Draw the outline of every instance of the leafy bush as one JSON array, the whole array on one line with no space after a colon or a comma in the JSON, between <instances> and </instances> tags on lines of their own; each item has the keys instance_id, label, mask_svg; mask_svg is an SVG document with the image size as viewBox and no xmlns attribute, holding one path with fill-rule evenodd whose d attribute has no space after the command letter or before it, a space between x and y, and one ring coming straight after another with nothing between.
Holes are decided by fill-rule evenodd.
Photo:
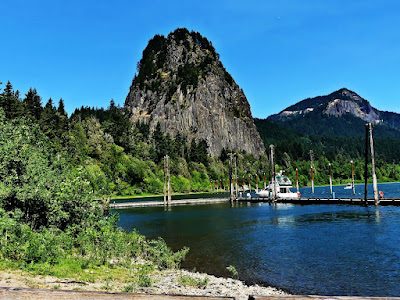
<instances>
[{"instance_id":1,"label":"leafy bush","mask_svg":"<svg viewBox=\"0 0 400 300\"><path fill-rule=\"evenodd\" d=\"M160 269L165 269L178 268L180 265L180 263L184 258L190 249L185 247L182 250L174 252L168 247L165 241L161 238L156 240L152 240L145 244L145 252L146 256L145 258L157 264Z\"/></svg>"},{"instance_id":2,"label":"leafy bush","mask_svg":"<svg viewBox=\"0 0 400 300\"><path fill-rule=\"evenodd\" d=\"M208 277L204 277L203 279L199 278L196 278L192 276L187 275L183 275L178 278L178 282L185 286L197 287L199 288L207 286L209 281Z\"/></svg>"}]
</instances>

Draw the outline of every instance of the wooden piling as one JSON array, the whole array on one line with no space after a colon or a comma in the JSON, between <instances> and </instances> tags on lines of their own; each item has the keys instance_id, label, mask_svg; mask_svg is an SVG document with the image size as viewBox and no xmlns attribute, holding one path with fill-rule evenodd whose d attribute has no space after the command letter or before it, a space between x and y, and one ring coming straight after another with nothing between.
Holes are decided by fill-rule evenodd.
<instances>
[{"instance_id":1,"label":"wooden piling","mask_svg":"<svg viewBox=\"0 0 400 300\"><path fill-rule=\"evenodd\" d=\"M266 190L267 189L266 184L266 175L264 172L264 190Z\"/></svg>"},{"instance_id":2,"label":"wooden piling","mask_svg":"<svg viewBox=\"0 0 400 300\"><path fill-rule=\"evenodd\" d=\"M367 199L368 191L368 140L369 128L369 124L365 124L365 160L364 177L365 183L364 196L364 200L366 206L368 203Z\"/></svg>"},{"instance_id":3,"label":"wooden piling","mask_svg":"<svg viewBox=\"0 0 400 300\"><path fill-rule=\"evenodd\" d=\"M233 181L233 173L232 175L233 169L232 171L233 165L233 153L229 153L230 160L229 171L230 176L229 180L230 188L230 200L232 201L234 200Z\"/></svg>"},{"instance_id":4,"label":"wooden piling","mask_svg":"<svg viewBox=\"0 0 400 300\"><path fill-rule=\"evenodd\" d=\"M311 164L311 182L312 194L314 194L314 174L313 167Z\"/></svg>"},{"instance_id":5,"label":"wooden piling","mask_svg":"<svg viewBox=\"0 0 400 300\"><path fill-rule=\"evenodd\" d=\"M163 196L164 204L165 206L167 203L167 191L166 184L167 186L167 181L166 177L167 179L166 162L166 155L164 158L164 183L163 192L164 198Z\"/></svg>"},{"instance_id":6,"label":"wooden piling","mask_svg":"<svg viewBox=\"0 0 400 300\"><path fill-rule=\"evenodd\" d=\"M312 150L310 150L310 160L311 176L311 180L312 194L314 194L314 170L313 170L314 168L313 164L314 158L314 154Z\"/></svg>"},{"instance_id":7,"label":"wooden piling","mask_svg":"<svg viewBox=\"0 0 400 300\"><path fill-rule=\"evenodd\" d=\"M236 154L234 158L235 170L235 199L238 199L238 183L237 168L237 158Z\"/></svg>"},{"instance_id":8,"label":"wooden piling","mask_svg":"<svg viewBox=\"0 0 400 300\"><path fill-rule=\"evenodd\" d=\"M274 155L274 145L270 145L270 159L272 174L272 200L275 200L276 198L276 188L275 184L276 176L275 172Z\"/></svg>"},{"instance_id":9,"label":"wooden piling","mask_svg":"<svg viewBox=\"0 0 400 300\"><path fill-rule=\"evenodd\" d=\"M374 149L373 140L372 129L372 125L373 124L369 123L369 130L371 157L372 172L373 184L374 197L375 201L375 205L377 205L379 204L379 200L377 184L377 180L375 168L375 160Z\"/></svg>"},{"instance_id":10,"label":"wooden piling","mask_svg":"<svg viewBox=\"0 0 400 300\"><path fill-rule=\"evenodd\" d=\"M171 190L170 173L170 160L168 154L167 156L167 184L168 200L167 198L168 205L171 205L172 198L171 195Z\"/></svg>"},{"instance_id":11,"label":"wooden piling","mask_svg":"<svg viewBox=\"0 0 400 300\"><path fill-rule=\"evenodd\" d=\"M355 195L355 186L354 177L354 173L353 160L351 160L351 164L352 178L352 185L353 195Z\"/></svg>"},{"instance_id":12,"label":"wooden piling","mask_svg":"<svg viewBox=\"0 0 400 300\"><path fill-rule=\"evenodd\" d=\"M164 186L163 190L164 194L164 205L168 204L169 206L171 203L171 192L170 173L170 169L169 156L167 155L165 155L164 160Z\"/></svg>"},{"instance_id":13,"label":"wooden piling","mask_svg":"<svg viewBox=\"0 0 400 300\"><path fill-rule=\"evenodd\" d=\"M258 192L258 176L256 173L256 192Z\"/></svg>"},{"instance_id":14,"label":"wooden piling","mask_svg":"<svg viewBox=\"0 0 400 300\"><path fill-rule=\"evenodd\" d=\"M251 194L251 176L250 174L248 178L249 186L249 191Z\"/></svg>"},{"instance_id":15,"label":"wooden piling","mask_svg":"<svg viewBox=\"0 0 400 300\"><path fill-rule=\"evenodd\" d=\"M329 178L330 188L330 192L331 196L333 194L332 179L331 163L329 163Z\"/></svg>"}]
</instances>

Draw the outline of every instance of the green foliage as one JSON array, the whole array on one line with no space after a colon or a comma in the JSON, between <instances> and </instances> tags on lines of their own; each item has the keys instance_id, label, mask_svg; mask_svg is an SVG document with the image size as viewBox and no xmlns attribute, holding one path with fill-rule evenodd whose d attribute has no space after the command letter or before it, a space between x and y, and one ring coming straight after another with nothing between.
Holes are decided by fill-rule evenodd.
<instances>
[{"instance_id":1,"label":"green foliage","mask_svg":"<svg viewBox=\"0 0 400 300\"><path fill-rule=\"evenodd\" d=\"M20 221L20 212L7 212L3 209L0 209L0 231L3 237L0 242L1 246L0 255L1 259L11 259L24 262L28 264L40 262L56 263L60 258L69 253L72 245L72 239L64 232L54 227L45 228L45 227L38 231L31 230L31 227Z\"/></svg>"},{"instance_id":2,"label":"green foliage","mask_svg":"<svg viewBox=\"0 0 400 300\"><path fill-rule=\"evenodd\" d=\"M178 79L177 83L181 85L181 89L185 94L187 89L187 87L192 85L193 89L197 88L199 79L200 71L200 67L193 63L187 63L178 67Z\"/></svg>"},{"instance_id":3,"label":"green foliage","mask_svg":"<svg viewBox=\"0 0 400 300\"><path fill-rule=\"evenodd\" d=\"M167 245L164 240L146 240L145 237L134 231L130 233L125 232L116 226L118 215L112 215L108 218L85 224L79 227L75 226L63 231L54 227L43 227L39 230L34 230L18 218L18 213L7 212L0 208L0 231L1 235L0 242L0 259L17 261L26 266L32 263L47 263L51 265L61 263L63 258L74 257L79 263L79 269L86 266L117 265L128 266L132 265L132 259L141 257L161 269L178 268L188 251L187 247L174 253ZM139 278L139 284L148 286L149 282L148 278Z\"/></svg>"},{"instance_id":4,"label":"green foliage","mask_svg":"<svg viewBox=\"0 0 400 300\"><path fill-rule=\"evenodd\" d=\"M340 126L349 126L335 123L335 126L329 126L341 133L338 135L330 134L328 130L326 135L314 135L307 131L307 127L301 127L306 134L295 132L298 128L307 117L303 117L301 121L292 123L292 125L283 127L279 122L273 123L268 120L263 120L255 119L255 123L267 148L271 144L275 144L276 161L280 168L285 169L291 178L295 178L295 169L298 168L300 185L305 186L310 185L310 150L313 150L315 157L315 184L329 184L328 169L329 162L332 164L332 171L334 180L334 184L340 184L347 183L351 177L351 172L350 161L354 160L355 176L355 180L361 182L364 178L364 171L365 139L362 135L365 131L364 122L358 120L357 127L353 121L349 122L354 125L350 130ZM378 126L374 128L374 140L378 181L397 181L397 176L393 169L393 165L400 163L400 140L387 138L383 138ZM323 120L318 120L315 127L317 131L322 129L325 125ZM354 117L346 116L349 121ZM349 137L348 134L357 136ZM297 123L296 127L290 127Z\"/></svg>"},{"instance_id":5,"label":"green foliage","mask_svg":"<svg viewBox=\"0 0 400 300\"><path fill-rule=\"evenodd\" d=\"M7 119L13 119L22 115L23 111L22 107L22 103L19 98L19 93L18 91L14 91L13 88L12 84L8 81L3 91L0 95L0 106L4 111L5 115Z\"/></svg>"},{"instance_id":6,"label":"green foliage","mask_svg":"<svg viewBox=\"0 0 400 300\"><path fill-rule=\"evenodd\" d=\"M41 97L40 97L35 89L30 88L27 93L25 98L23 100L23 105L26 112L26 115L31 119L35 121L41 120L40 119L42 110L41 103Z\"/></svg>"},{"instance_id":7,"label":"green foliage","mask_svg":"<svg viewBox=\"0 0 400 300\"><path fill-rule=\"evenodd\" d=\"M231 273L233 278L238 279L238 273L236 269L233 265L231 265L225 268Z\"/></svg>"},{"instance_id":8,"label":"green foliage","mask_svg":"<svg viewBox=\"0 0 400 300\"><path fill-rule=\"evenodd\" d=\"M152 279L147 275L141 274L139 274L138 277L138 286L141 287L151 287L153 283Z\"/></svg>"},{"instance_id":9,"label":"green foliage","mask_svg":"<svg viewBox=\"0 0 400 300\"><path fill-rule=\"evenodd\" d=\"M80 219L85 219L90 210L88 210L92 205L87 187L89 183L82 178L83 174L78 169L72 170L65 163L65 159L60 153L56 154L49 146L47 138L42 134L37 126L33 126L22 120L15 120L10 122L0 121L0 206L7 210L19 209L25 222L33 228L52 225L63 229L68 223Z\"/></svg>"},{"instance_id":10,"label":"green foliage","mask_svg":"<svg viewBox=\"0 0 400 300\"><path fill-rule=\"evenodd\" d=\"M183 275L179 277L178 278L178 282L185 286L195 287L200 288L206 287L207 286L209 281L208 277L200 278L196 278L192 276L188 275Z\"/></svg>"},{"instance_id":11,"label":"green foliage","mask_svg":"<svg viewBox=\"0 0 400 300\"><path fill-rule=\"evenodd\" d=\"M156 263L159 269L166 269L177 268L180 266L180 262L184 259L190 248L184 247L181 251L174 252L168 247L166 243L161 237L156 240L152 240L144 244L144 248L146 252L146 256L145 258L151 261Z\"/></svg>"}]
</instances>

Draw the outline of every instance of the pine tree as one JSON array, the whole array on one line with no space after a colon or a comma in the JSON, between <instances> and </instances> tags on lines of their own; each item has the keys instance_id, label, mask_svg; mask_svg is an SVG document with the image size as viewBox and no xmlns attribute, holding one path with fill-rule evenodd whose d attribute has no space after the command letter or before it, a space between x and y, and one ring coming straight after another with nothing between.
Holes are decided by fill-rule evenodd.
<instances>
[{"instance_id":1,"label":"pine tree","mask_svg":"<svg viewBox=\"0 0 400 300\"><path fill-rule=\"evenodd\" d=\"M60 115L63 116L67 116L67 112L65 110L64 100L61 98L59 101L59 105L57 110Z\"/></svg>"},{"instance_id":2,"label":"pine tree","mask_svg":"<svg viewBox=\"0 0 400 300\"><path fill-rule=\"evenodd\" d=\"M62 98L59 101L59 103L56 114L56 135L60 141L60 142L63 147L67 147L68 140L69 134L68 135L69 129L69 121L67 113L65 110L64 102Z\"/></svg>"},{"instance_id":3,"label":"pine tree","mask_svg":"<svg viewBox=\"0 0 400 300\"><path fill-rule=\"evenodd\" d=\"M21 115L21 104L19 100L19 92L17 91L14 92L12 84L11 84L9 80L2 94L0 94L0 107L2 107L5 113L7 119L13 119Z\"/></svg>"},{"instance_id":4,"label":"pine tree","mask_svg":"<svg viewBox=\"0 0 400 300\"><path fill-rule=\"evenodd\" d=\"M41 115L40 126L45 134L50 138L54 138L56 133L56 124L57 120L56 109L54 106L51 97L46 104Z\"/></svg>"},{"instance_id":5,"label":"pine tree","mask_svg":"<svg viewBox=\"0 0 400 300\"><path fill-rule=\"evenodd\" d=\"M41 97L40 97L35 89L30 88L26 95L26 96L23 100L24 108L26 112L28 117L32 119L32 120L39 121L41 117L42 108L41 103Z\"/></svg>"}]
</instances>

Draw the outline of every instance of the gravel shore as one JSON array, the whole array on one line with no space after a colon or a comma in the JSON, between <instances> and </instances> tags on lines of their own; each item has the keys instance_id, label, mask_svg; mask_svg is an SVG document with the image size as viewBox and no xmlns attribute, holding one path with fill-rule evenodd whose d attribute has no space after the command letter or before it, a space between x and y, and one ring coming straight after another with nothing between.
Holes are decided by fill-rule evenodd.
<instances>
[{"instance_id":1,"label":"gravel shore","mask_svg":"<svg viewBox=\"0 0 400 300\"><path fill-rule=\"evenodd\" d=\"M166 271L159 271L150 276L152 283L150 287L133 287L132 292L136 293L157 294L205 296L223 296L232 297L238 300L247 300L250 295L261 295L265 296L282 295L288 295L285 292L272 287L262 287L257 285L247 286L242 281L229 278L221 278L206 274L191 272L184 270L170 270ZM49 276L33 276L25 272L19 270L17 271L0 271L0 287L15 287L38 288L68 290L104 291L106 283L102 282L88 283L90 282L81 282L68 278L61 279ZM126 291L127 283L123 282L114 281L107 284L107 290L114 292L122 292Z\"/></svg>"},{"instance_id":2,"label":"gravel shore","mask_svg":"<svg viewBox=\"0 0 400 300\"><path fill-rule=\"evenodd\" d=\"M156 282L151 287L143 289L142 292L169 294L197 295L204 296L223 296L234 297L235 299L242 300L248 299L249 295L261 295L265 296L282 295L288 295L285 292L272 287L264 287L256 285L247 286L242 281L229 278L222 278L211 275L194 272L190 272L185 270L175 270L173 271L165 271L158 275L155 275ZM194 278L200 281L207 281L207 285L199 287L190 286L180 283L180 277L189 277Z\"/></svg>"}]
</instances>

